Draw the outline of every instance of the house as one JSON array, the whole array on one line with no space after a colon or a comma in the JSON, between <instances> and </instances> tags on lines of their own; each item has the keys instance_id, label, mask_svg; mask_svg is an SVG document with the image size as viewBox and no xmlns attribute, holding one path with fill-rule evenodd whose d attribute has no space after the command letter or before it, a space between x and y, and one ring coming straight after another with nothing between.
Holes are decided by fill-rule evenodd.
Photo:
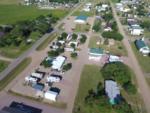
<instances>
[{"instance_id":1,"label":"house","mask_svg":"<svg viewBox=\"0 0 150 113\"><path fill-rule=\"evenodd\" d=\"M100 48L90 48L89 51L89 60L94 60L99 61L104 54L104 50Z\"/></svg>"},{"instance_id":2,"label":"house","mask_svg":"<svg viewBox=\"0 0 150 113\"><path fill-rule=\"evenodd\" d=\"M87 20L88 17L86 16L79 15L81 16L77 16L74 22L80 24L85 24Z\"/></svg>"},{"instance_id":3,"label":"house","mask_svg":"<svg viewBox=\"0 0 150 113\"><path fill-rule=\"evenodd\" d=\"M38 79L38 78L30 76L26 76L28 77L25 77L25 82L30 83L34 83L32 84L37 83Z\"/></svg>"},{"instance_id":4,"label":"house","mask_svg":"<svg viewBox=\"0 0 150 113\"><path fill-rule=\"evenodd\" d=\"M108 61L109 63L116 62L122 62L122 61L119 56L111 55L109 55Z\"/></svg>"},{"instance_id":5,"label":"house","mask_svg":"<svg viewBox=\"0 0 150 113\"><path fill-rule=\"evenodd\" d=\"M36 78L41 79L43 78L44 74L35 72L31 73L31 76Z\"/></svg>"},{"instance_id":6,"label":"house","mask_svg":"<svg viewBox=\"0 0 150 113\"><path fill-rule=\"evenodd\" d=\"M141 28L140 25L136 24L138 25L133 25L129 27L130 34L133 35L137 35L138 36L143 34L144 30L144 29Z\"/></svg>"},{"instance_id":7,"label":"house","mask_svg":"<svg viewBox=\"0 0 150 113\"><path fill-rule=\"evenodd\" d=\"M116 10L119 11L123 11L123 7L124 8L122 3L116 3Z\"/></svg>"},{"instance_id":8,"label":"house","mask_svg":"<svg viewBox=\"0 0 150 113\"><path fill-rule=\"evenodd\" d=\"M110 104L114 105L115 104L119 101L120 95L120 90L116 82L112 80L105 80L105 92L109 99Z\"/></svg>"},{"instance_id":9,"label":"house","mask_svg":"<svg viewBox=\"0 0 150 113\"><path fill-rule=\"evenodd\" d=\"M145 44L144 40L140 39L141 40L136 40L135 43L136 46L139 51L140 52L144 55L146 55L150 54L150 47L149 49L148 45Z\"/></svg>"},{"instance_id":10,"label":"house","mask_svg":"<svg viewBox=\"0 0 150 113\"><path fill-rule=\"evenodd\" d=\"M63 56L59 56L55 58L52 62L52 69L54 70L61 71L62 67L65 62L66 58Z\"/></svg>"}]
</instances>

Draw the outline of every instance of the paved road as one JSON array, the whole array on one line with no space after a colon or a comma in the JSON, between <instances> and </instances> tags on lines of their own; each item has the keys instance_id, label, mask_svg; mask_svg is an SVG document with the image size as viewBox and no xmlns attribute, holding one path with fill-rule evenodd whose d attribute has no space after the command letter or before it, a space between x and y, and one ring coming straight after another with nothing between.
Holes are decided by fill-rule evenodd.
<instances>
[{"instance_id":1,"label":"paved road","mask_svg":"<svg viewBox=\"0 0 150 113\"><path fill-rule=\"evenodd\" d=\"M25 52L16 59L13 61L12 62L4 71L0 73L0 80L1 80L5 77L19 64L27 57L28 57L29 54L34 52L39 45L43 42L45 41L43 40L45 40L53 33L57 31L57 29L64 21L66 19L70 16L77 10L78 10L79 6L80 8L82 4L77 4L77 5L65 18L60 21L58 21L58 23L54 28L55 30L53 32L45 34L42 38L41 38L34 44L33 45L30 49Z\"/></svg>"},{"instance_id":2,"label":"paved road","mask_svg":"<svg viewBox=\"0 0 150 113\"><path fill-rule=\"evenodd\" d=\"M124 38L123 42L127 50L130 61L132 64L132 68L136 76L137 81L140 93L144 101L145 105L146 108L148 113L150 113L150 97L149 99L150 93L150 89L146 81L143 73L135 56L130 44L129 43L128 39L130 38L125 34L125 33L122 25L118 16L117 15L116 11L113 4L111 3L112 8L114 15L115 18L119 28L120 32L124 37Z\"/></svg>"}]
</instances>

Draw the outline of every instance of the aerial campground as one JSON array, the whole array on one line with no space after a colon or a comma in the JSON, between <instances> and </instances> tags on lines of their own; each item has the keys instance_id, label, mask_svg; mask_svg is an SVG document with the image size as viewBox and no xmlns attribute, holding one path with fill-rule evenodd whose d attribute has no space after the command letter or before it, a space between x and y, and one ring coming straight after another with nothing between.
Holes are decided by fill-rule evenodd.
<instances>
[{"instance_id":1,"label":"aerial campground","mask_svg":"<svg viewBox=\"0 0 150 113\"><path fill-rule=\"evenodd\" d=\"M0 0L0 113L150 113L150 31L150 0Z\"/></svg>"}]
</instances>

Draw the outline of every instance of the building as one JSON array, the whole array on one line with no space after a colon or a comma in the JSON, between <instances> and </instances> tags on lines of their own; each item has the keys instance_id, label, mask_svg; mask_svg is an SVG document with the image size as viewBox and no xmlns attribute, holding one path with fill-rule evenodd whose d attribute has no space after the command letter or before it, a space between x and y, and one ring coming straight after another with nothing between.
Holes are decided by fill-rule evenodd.
<instances>
[{"instance_id":1,"label":"building","mask_svg":"<svg viewBox=\"0 0 150 113\"><path fill-rule=\"evenodd\" d=\"M44 95L45 99L47 99L51 101L56 101L58 94L57 92L49 91L47 91Z\"/></svg>"},{"instance_id":2,"label":"building","mask_svg":"<svg viewBox=\"0 0 150 113\"><path fill-rule=\"evenodd\" d=\"M109 99L110 104L114 105L115 104L119 101L120 97L120 90L116 82L112 80L105 80L105 92Z\"/></svg>"},{"instance_id":3,"label":"building","mask_svg":"<svg viewBox=\"0 0 150 113\"><path fill-rule=\"evenodd\" d=\"M89 60L96 60L97 61L101 59L101 58L104 54L104 50L100 48L90 48L89 51Z\"/></svg>"},{"instance_id":4,"label":"building","mask_svg":"<svg viewBox=\"0 0 150 113\"><path fill-rule=\"evenodd\" d=\"M133 25L129 27L130 34L133 35L137 35L138 36L143 34L144 30L144 29L141 28L140 25Z\"/></svg>"},{"instance_id":5,"label":"building","mask_svg":"<svg viewBox=\"0 0 150 113\"><path fill-rule=\"evenodd\" d=\"M60 82L62 79L63 78L59 75L51 74L51 75L47 77L47 81L50 82Z\"/></svg>"},{"instance_id":6,"label":"building","mask_svg":"<svg viewBox=\"0 0 150 113\"><path fill-rule=\"evenodd\" d=\"M89 17L85 16L79 15L81 16L77 16L74 22L80 24L85 24L87 22L87 18Z\"/></svg>"},{"instance_id":7,"label":"building","mask_svg":"<svg viewBox=\"0 0 150 113\"><path fill-rule=\"evenodd\" d=\"M59 56L55 58L52 62L52 69L54 70L61 71L62 67L65 62L66 58L63 56Z\"/></svg>"},{"instance_id":8,"label":"building","mask_svg":"<svg viewBox=\"0 0 150 113\"><path fill-rule=\"evenodd\" d=\"M150 54L150 47L149 49L148 45L145 44L144 40L140 39L141 40L136 40L135 43L136 46L139 51L140 52L144 55L146 55Z\"/></svg>"},{"instance_id":9,"label":"building","mask_svg":"<svg viewBox=\"0 0 150 113\"><path fill-rule=\"evenodd\" d=\"M116 62L122 62L122 61L119 56L111 55L109 55L108 61L109 63Z\"/></svg>"},{"instance_id":10,"label":"building","mask_svg":"<svg viewBox=\"0 0 150 113\"><path fill-rule=\"evenodd\" d=\"M42 109L37 108L24 104L25 103L12 102L10 106L8 108L7 106L3 108L2 109L1 111L0 109L0 113L42 113Z\"/></svg>"}]
</instances>

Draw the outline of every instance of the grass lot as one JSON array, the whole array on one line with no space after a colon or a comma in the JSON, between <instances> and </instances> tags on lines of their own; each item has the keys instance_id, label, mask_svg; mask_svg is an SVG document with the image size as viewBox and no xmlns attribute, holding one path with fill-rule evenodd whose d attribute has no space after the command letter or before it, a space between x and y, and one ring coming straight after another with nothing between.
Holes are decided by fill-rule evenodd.
<instances>
[{"instance_id":1,"label":"grass lot","mask_svg":"<svg viewBox=\"0 0 150 113\"><path fill-rule=\"evenodd\" d=\"M0 24L9 24L14 23L18 21L25 20L31 20L41 15L53 14L53 16L60 18L64 17L68 12L67 10L58 10L60 9L52 10L41 10L35 7L31 6L14 5L13 5L0 5Z\"/></svg>"},{"instance_id":2,"label":"grass lot","mask_svg":"<svg viewBox=\"0 0 150 113\"><path fill-rule=\"evenodd\" d=\"M147 73L150 73L150 57L146 56L143 56L137 49L134 43L131 44L131 45L134 52L136 56L143 71Z\"/></svg>"},{"instance_id":3,"label":"grass lot","mask_svg":"<svg viewBox=\"0 0 150 113\"><path fill-rule=\"evenodd\" d=\"M0 61L0 72L1 72L8 66L9 62L1 60Z\"/></svg>"},{"instance_id":4,"label":"grass lot","mask_svg":"<svg viewBox=\"0 0 150 113\"><path fill-rule=\"evenodd\" d=\"M82 74L80 80L80 82L77 96L76 97L74 107L80 106L80 111L77 113L115 113L115 112L111 110L113 109L105 109L104 107L96 105L93 105L92 107L85 104L84 102L84 98L88 95L88 91L94 88L96 88L97 84L101 81L103 81L102 76L100 72L100 68L98 66L92 65L85 65L84 70L83 68Z\"/></svg>"},{"instance_id":5,"label":"grass lot","mask_svg":"<svg viewBox=\"0 0 150 113\"><path fill-rule=\"evenodd\" d=\"M101 40L100 39L98 36L94 36L90 38L89 47L90 48L100 48L98 47L105 49L107 51L108 51L113 54L118 55L122 55L126 56L127 54L126 50L122 43L122 42L117 41L116 40L115 45L109 47L108 45L103 45L105 44L101 45L97 45L96 42Z\"/></svg>"},{"instance_id":6,"label":"grass lot","mask_svg":"<svg viewBox=\"0 0 150 113\"><path fill-rule=\"evenodd\" d=\"M25 59L13 70L2 80L0 82L0 91L6 87L13 79L17 76L29 65L32 60L31 58L27 58Z\"/></svg>"},{"instance_id":7,"label":"grass lot","mask_svg":"<svg viewBox=\"0 0 150 113\"><path fill-rule=\"evenodd\" d=\"M3 56L10 58L16 58L21 54L32 46L32 44L27 45L25 44L21 44L20 46L16 47L12 45L12 46L0 48L0 54Z\"/></svg>"},{"instance_id":8,"label":"grass lot","mask_svg":"<svg viewBox=\"0 0 150 113\"><path fill-rule=\"evenodd\" d=\"M0 0L0 4L18 4L23 1L19 0Z\"/></svg>"},{"instance_id":9,"label":"grass lot","mask_svg":"<svg viewBox=\"0 0 150 113\"><path fill-rule=\"evenodd\" d=\"M54 40L56 38L57 34L55 33L54 33L49 37L41 44L35 49L38 51L40 51L46 48L50 42Z\"/></svg>"},{"instance_id":10,"label":"grass lot","mask_svg":"<svg viewBox=\"0 0 150 113\"><path fill-rule=\"evenodd\" d=\"M78 32L86 32L90 30L90 25L88 24L76 24L75 31Z\"/></svg>"},{"instance_id":11,"label":"grass lot","mask_svg":"<svg viewBox=\"0 0 150 113\"><path fill-rule=\"evenodd\" d=\"M88 105L85 103L84 102L85 97L88 95L88 91L92 89L95 89L97 85L99 82L103 82L103 78L100 72L100 68L98 66L92 65L85 65L84 70L83 68L82 74L80 80L79 88L78 91L75 101L74 107L76 107L80 106L80 111L77 113L116 113L110 106L109 108L111 109L105 109L104 106L100 106L95 104L92 104L92 108L90 105ZM123 96L132 106L133 112L135 113L139 113L140 110L142 113L146 113L145 110L144 105L143 107L143 102L140 97L139 94L133 95L129 95L123 90L121 90L121 92ZM73 113L75 113L74 111Z\"/></svg>"}]
</instances>

